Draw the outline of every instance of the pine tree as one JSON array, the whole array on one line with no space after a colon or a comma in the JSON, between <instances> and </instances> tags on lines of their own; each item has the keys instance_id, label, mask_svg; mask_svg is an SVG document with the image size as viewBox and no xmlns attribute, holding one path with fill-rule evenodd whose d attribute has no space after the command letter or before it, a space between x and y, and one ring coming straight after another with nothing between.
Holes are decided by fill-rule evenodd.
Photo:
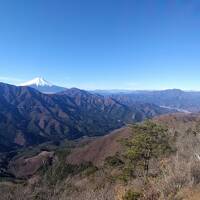
<instances>
[{"instance_id":1,"label":"pine tree","mask_svg":"<svg viewBox=\"0 0 200 200\"><path fill-rule=\"evenodd\" d=\"M148 177L149 171L149 164L150 160L164 154L170 150L170 146L168 140L167 131L168 130L163 127L154 123L151 121L147 121L141 124L136 124L132 126L132 131L133 135L131 139L125 141L126 150L125 155L128 160L129 160L129 167L130 165L134 169L139 166L143 169L144 175L146 177Z\"/></svg>"}]
</instances>

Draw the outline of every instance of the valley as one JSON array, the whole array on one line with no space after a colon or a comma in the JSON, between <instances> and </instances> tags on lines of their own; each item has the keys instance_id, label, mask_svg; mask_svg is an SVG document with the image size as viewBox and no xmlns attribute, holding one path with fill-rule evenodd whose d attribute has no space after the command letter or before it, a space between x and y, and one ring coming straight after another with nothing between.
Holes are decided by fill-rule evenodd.
<instances>
[{"instance_id":1,"label":"valley","mask_svg":"<svg viewBox=\"0 0 200 200\"><path fill-rule=\"evenodd\" d=\"M108 132L121 127L125 125L126 123L139 121L172 111L168 109L157 106L153 104L145 103L137 103L134 105L126 105L119 102L115 99L111 97L106 97L96 94L92 94L86 91L75 88L65 90L65 91L54 94L44 94L30 87L24 86L16 86L0 83L0 151L9 151L18 148L38 144L49 141L58 141L66 138L69 139L75 139L86 136L98 136L106 134Z\"/></svg>"},{"instance_id":2,"label":"valley","mask_svg":"<svg viewBox=\"0 0 200 200\"><path fill-rule=\"evenodd\" d=\"M198 195L199 181L199 133L200 116L198 112L199 106L197 99L198 95L194 97L182 91L172 90L159 92L142 92L123 94L99 94L75 88L68 89L55 93L45 93L36 88L25 86L17 86L1 83L0 84L0 190L3 199L14 200L40 199L45 200L102 200L106 199L113 200L129 200L135 199L147 200L184 199L186 196L189 200ZM146 153L141 153L147 148L147 144L151 146L152 156L146 159ZM177 94L180 99L177 101Z\"/></svg>"},{"instance_id":3,"label":"valley","mask_svg":"<svg viewBox=\"0 0 200 200\"><path fill-rule=\"evenodd\" d=\"M180 0L176 1L132 0L0 0L0 200L200 200L200 61L199 57L200 47L200 1Z\"/></svg>"}]
</instances>

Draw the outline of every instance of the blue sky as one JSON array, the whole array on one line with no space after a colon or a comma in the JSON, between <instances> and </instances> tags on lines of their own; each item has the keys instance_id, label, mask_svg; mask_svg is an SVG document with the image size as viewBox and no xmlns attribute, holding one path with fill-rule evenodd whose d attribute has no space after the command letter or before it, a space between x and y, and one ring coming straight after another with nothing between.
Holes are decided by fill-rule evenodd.
<instances>
[{"instance_id":1,"label":"blue sky","mask_svg":"<svg viewBox=\"0 0 200 200\"><path fill-rule=\"evenodd\" d=\"M68 87L77 87L87 89L156 89L177 88L189 90L200 90L200 2L192 0L170 0L166 1L162 0L70 0L0 0L0 81L14 84L18 84L38 76L42 76L51 82Z\"/></svg>"}]
</instances>

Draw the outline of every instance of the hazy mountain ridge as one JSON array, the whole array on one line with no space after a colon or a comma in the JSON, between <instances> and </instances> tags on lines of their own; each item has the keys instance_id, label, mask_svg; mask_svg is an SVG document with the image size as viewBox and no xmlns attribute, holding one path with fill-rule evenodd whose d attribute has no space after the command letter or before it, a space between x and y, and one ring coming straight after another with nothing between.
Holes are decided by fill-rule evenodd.
<instances>
[{"instance_id":1,"label":"hazy mountain ridge","mask_svg":"<svg viewBox=\"0 0 200 200\"><path fill-rule=\"evenodd\" d=\"M122 93L104 93L105 96L109 96L126 105L130 105L134 104L138 102L143 103L152 103L161 106L169 107L177 109L183 109L190 112L199 112L200 110L200 92L189 91L185 91L177 89L168 89L170 90L156 91L134 91L127 93L126 92Z\"/></svg>"},{"instance_id":2,"label":"hazy mountain ridge","mask_svg":"<svg viewBox=\"0 0 200 200\"><path fill-rule=\"evenodd\" d=\"M198 91L185 91L178 89L156 90L134 90L136 91L128 90L121 90L118 89L114 90L101 90L87 91L90 93L94 95L102 95L105 97L110 97L114 99L120 103L129 106L129 107L139 103L146 103L155 104L166 108L175 109L178 111L195 112L199 112L200 110L200 92ZM56 93L67 91L69 92L69 89L67 89L63 87L57 86L53 84L41 77L38 77L26 83L22 84L23 85L31 87L43 93L55 94Z\"/></svg>"}]
</instances>

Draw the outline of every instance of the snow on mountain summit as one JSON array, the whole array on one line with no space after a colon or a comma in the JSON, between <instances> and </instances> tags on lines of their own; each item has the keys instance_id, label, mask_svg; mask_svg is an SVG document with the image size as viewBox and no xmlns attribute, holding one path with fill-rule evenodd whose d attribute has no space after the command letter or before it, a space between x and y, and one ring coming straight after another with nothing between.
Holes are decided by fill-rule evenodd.
<instances>
[{"instance_id":1,"label":"snow on mountain summit","mask_svg":"<svg viewBox=\"0 0 200 200\"><path fill-rule=\"evenodd\" d=\"M20 85L21 86L38 86L36 87L41 86L50 86L48 87L54 86L49 82L44 79L45 78L39 77L37 77Z\"/></svg>"},{"instance_id":2,"label":"snow on mountain summit","mask_svg":"<svg viewBox=\"0 0 200 200\"><path fill-rule=\"evenodd\" d=\"M41 77L37 77L33 79L24 83L23 83L18 86L27 86L35 89L43 93L50 94L52 94L64 91L65 89L66 91L66 88L55 85L45 80L45 79Z\"/></svg>"}]
</instances>

